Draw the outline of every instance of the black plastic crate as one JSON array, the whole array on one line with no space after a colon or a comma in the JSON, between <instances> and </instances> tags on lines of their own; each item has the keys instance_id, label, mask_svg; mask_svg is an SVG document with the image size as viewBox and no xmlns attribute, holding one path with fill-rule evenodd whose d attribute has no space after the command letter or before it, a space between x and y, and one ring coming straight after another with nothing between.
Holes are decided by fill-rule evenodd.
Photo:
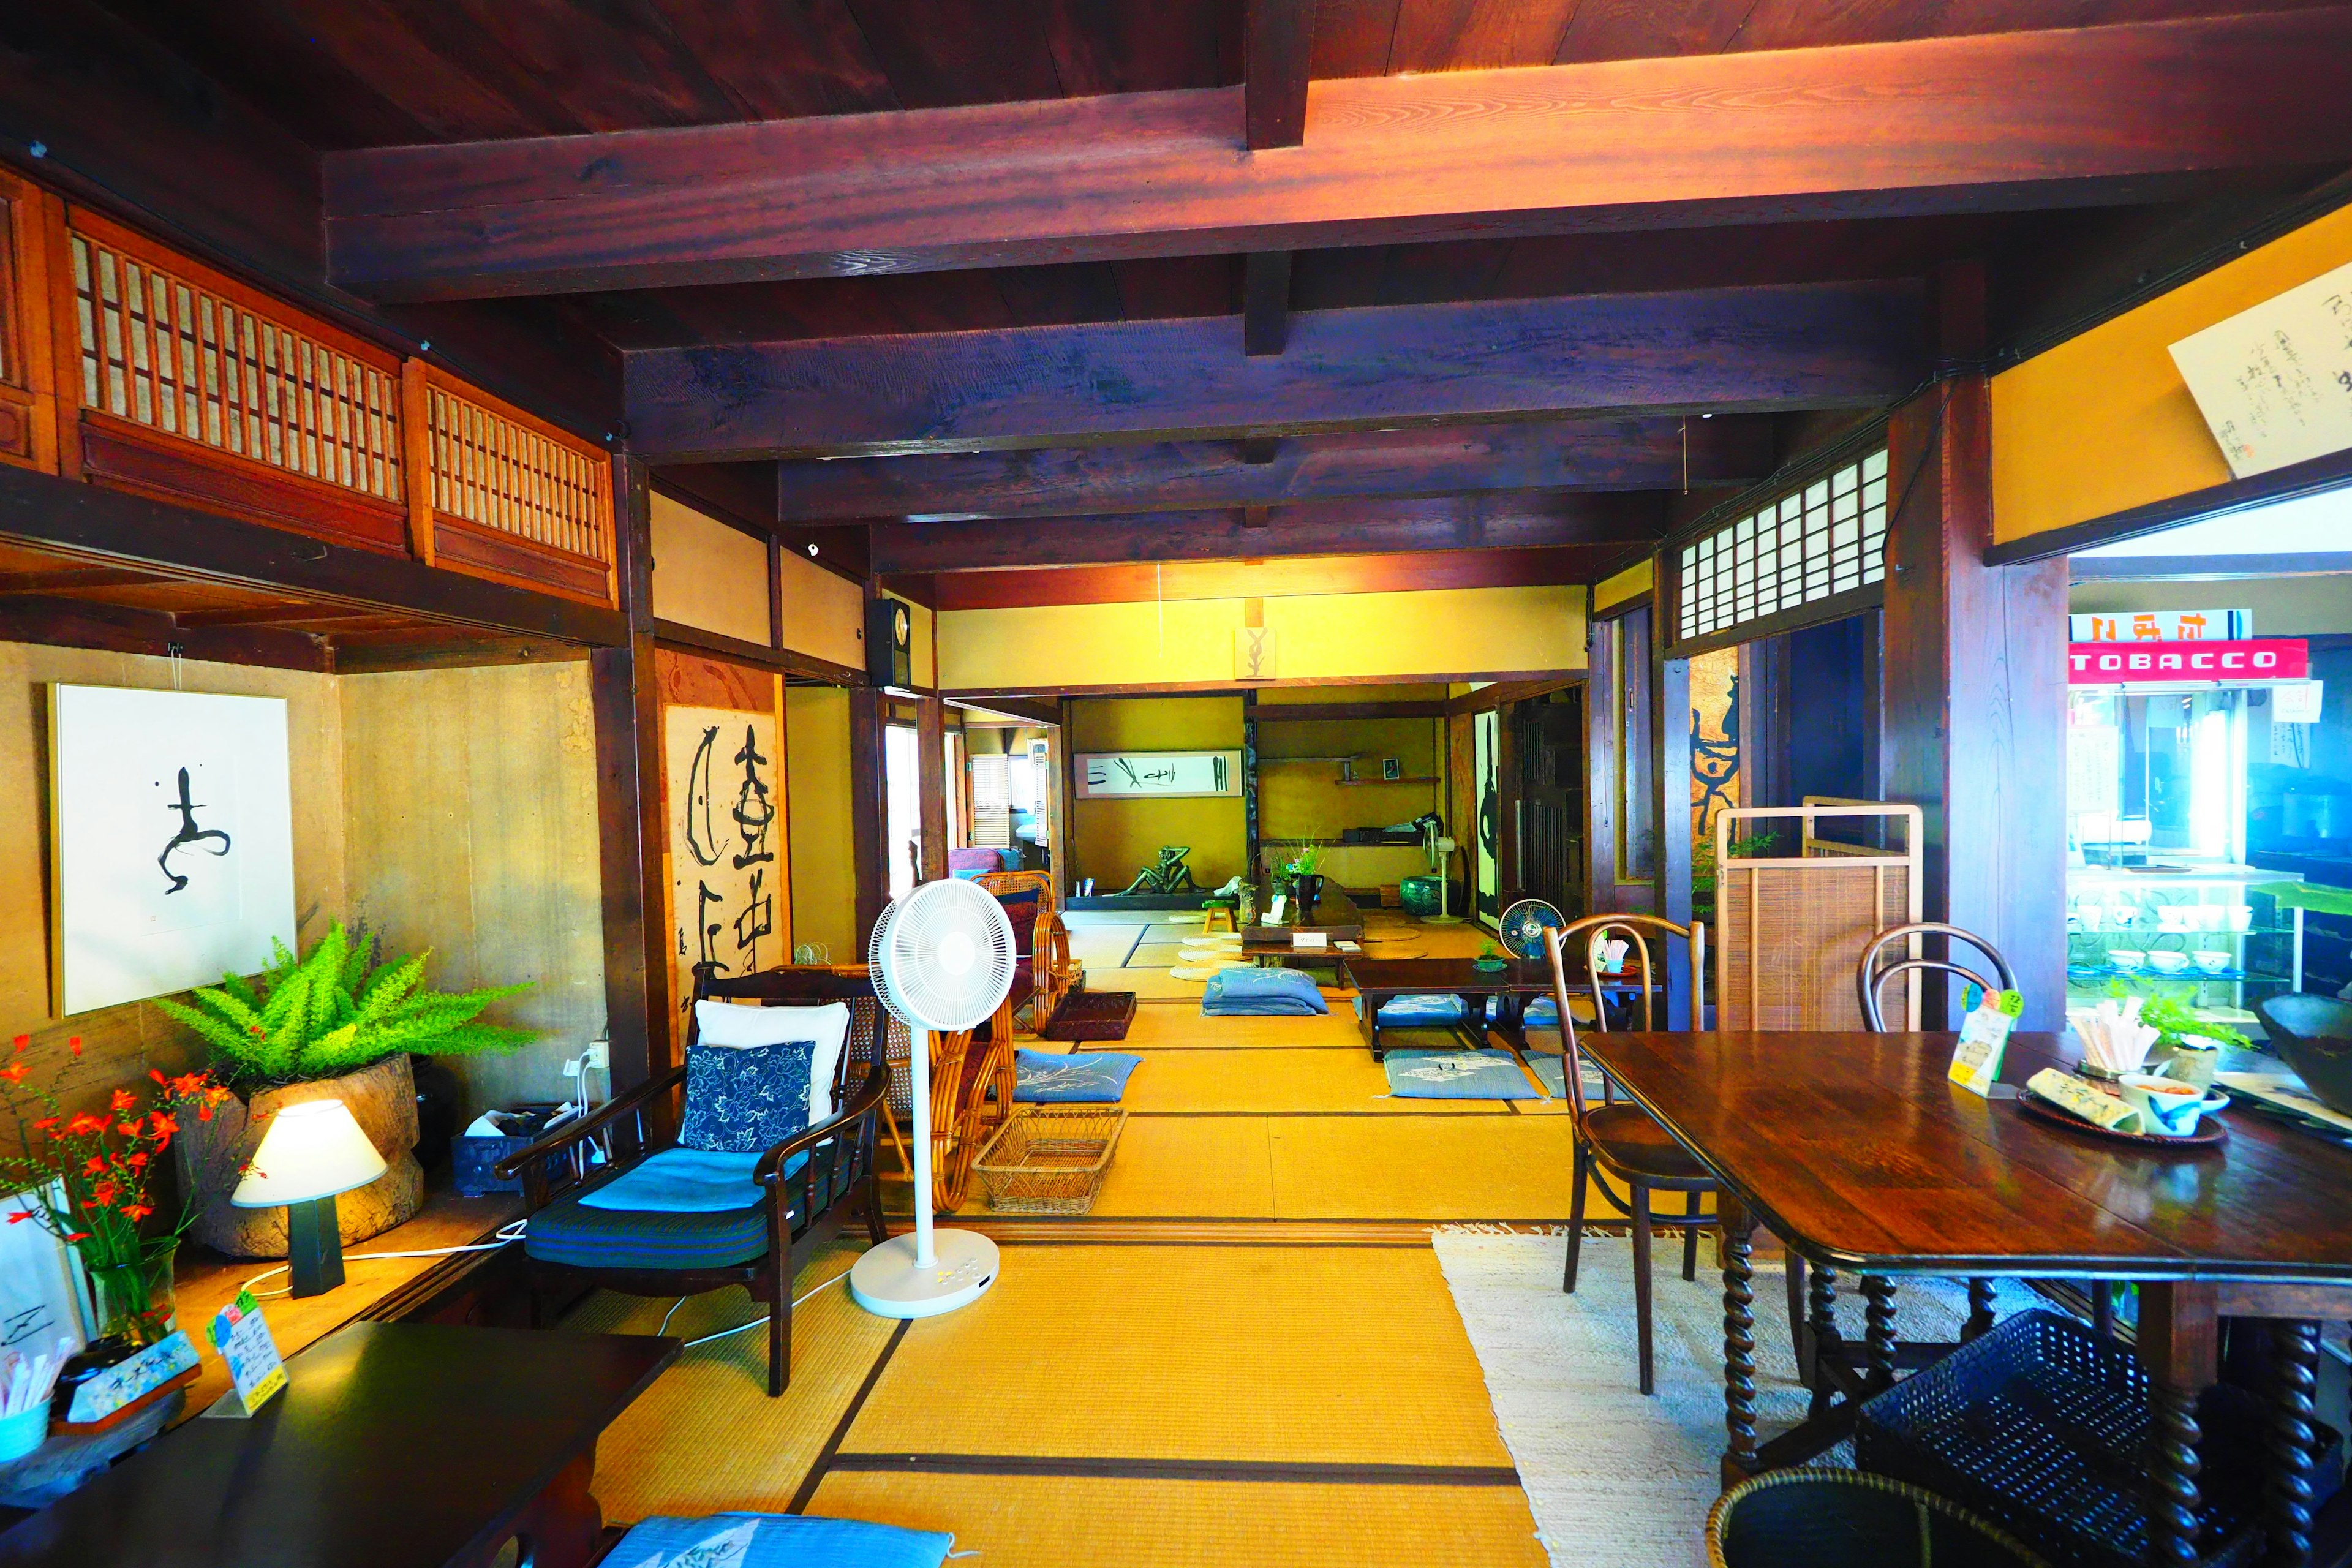
<instances>
[{"instance_id":1,"label":"black plastic crate","mask_svg":"<svg viewBox=\"0 0 2352 1568\"><path fill-rule=\"evenodd\" d=\"M2130 1568L2142 1561L2147 1538L2146 1449L2152 1418L2147 1371L2133 1352L2070 1317L2039 1310L2023 1313L1867 1402L1858 1413L1854 1446L1859 1468L1924 1487L1990 1518L2055 1563ZM2210 1560L2241 1553L2258 1530L2265 1450L2262 1405L2242 1389L2220 1384L2200 1398L2200 1550ZM2317 1475L2335 1476L2336 1433L2318 1426Z\"/></svg>"}]
</instances>

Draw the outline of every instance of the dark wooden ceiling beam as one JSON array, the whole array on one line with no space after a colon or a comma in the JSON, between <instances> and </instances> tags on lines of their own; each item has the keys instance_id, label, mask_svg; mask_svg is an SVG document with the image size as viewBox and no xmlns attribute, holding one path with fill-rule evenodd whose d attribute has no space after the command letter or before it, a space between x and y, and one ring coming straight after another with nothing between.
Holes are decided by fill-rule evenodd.
<instances>
[{"instance_id":1,"label":"dark wooden ceiling beam","mask_svg":"<svg viewBox=\"0 0 2352 1568\"><path fill-rule=\"evenodd\" d=\"M1024 522L883 523L873 528L870 546L876 572L928 574L1090 564L1281 557L1360 555L1601 545L1620 547L1662 537L1665 509L1657 494L1621 494L1523 497L1454 497L1378 502L1331 502L1269 508L1255 523L1243 511L1188 512Z\"/></svg>"},{"instance_id":2,"label":"dark wooden ceiling beam","mask_svg":"<svg viewBox=\"0 0 2352 1568\"><path fill-rule=\"evenodd\" d=\"M335 668L327 640L301 632L258 626L217 627L187 626L167 612L72 598L17 595L0 602L0 641L33 643L155 656L175 655L192 659L328 672Z\"/></svg>"},{"instance_id":3,"label":"dark wooden ceiling beam","mask_svg":"<svg viewBox=\"0 0 2352 1568\"><path fill-rule=\"evenodd\" d=\"M1713 418L1588 418L1343 433L1241 441L1174 442L826 461L799 460L778 464L781 516L803 524L899 518L920 521L1203 510L1336 499L1450 495L1501 490L1659 490L1748 484L1769 474L1777 460L1774 425L1767 418L1728 416ZM733 468L685 466L663 473L736 472Z\"/></svg>"},{"instance_id":4,"label":"dark wooden ceiling beam","mask_svg":"<svg viewBox=\"0 0 2352 1568\"><path fill-rule=\"evenodd\" d=\"M1047 447L1109 441L1286 434L1591 412L1751 412L1884 404L1914 389L1929 366L1921 284L1909 279L1350 309L1293 313L1285 353L1257 359L1235 353L1229 318L1201 318L647 350L627 355L625 384L632 448L657 462Z\"/></svg>"},{"instance_id":5,"label":"dark wooden ceiling beam","mask_svg":"<svg viewBox=\"0 0 2352 1568\"><path fill-rule=\"evenodd\" d=\"M2352 151L2352 6L1855 46L1314 81L1306 98L1313 135L1272 155L1243 154L1244 87L1039 100L980 106L331 153L323 160L332 278L379 299L467 298L1570 232L2000 210L2149 201L2180 175L2342 160Z\"/></svg>"},{"instance_id":6,"label":"dark wooden ceiling beam","mask_svg":"<svg viewBox=\"0 0 2352 1568\"><path fill-rule=\"evenodd\" d=\"M150 571L109 567L65 567L51 571L0 573L0 595L70 595L88 591L146 585L172 580L163 574Z\"/></svg>"},{"instance_id":7,"label":"dark wooden ceiling beam","mask_svg":"<svg viewBox=\"0 0 2352 1568\"><path fill-rule=\"evenodd\" d=\"M378 630L406 624L405 617L380 609L357 605L281 604L233 609L175 611L174 617L183 626L195 627L268 626L313 627L325 631L373 623Z\"/></svg>"},{"instance_id":8,"label":"dark wooden ceiling beam","mask_svg":"<svg viewBox=\"0 0 2352 1568\"><path fill-rule=\"evenodd\" d=\"M1244 102L1244 146L1252 152L1298 147L1304 140L1316 0L1246 0L1246 24Z\"/></svg>"},{"instance_id":9,"label":"dark wooden ceiling beam","mask_svg":"<svg viewBox=\"0 0 2352 1568\"><path fill-rule=\"evenodd\" d=\"M496 630L549 637L587 645L610 646L626 635L620 614L366 550L346 547L166 502L0 465L0 541L148 568L175 579L219 583Z\"/></svg>"}]
</instances>

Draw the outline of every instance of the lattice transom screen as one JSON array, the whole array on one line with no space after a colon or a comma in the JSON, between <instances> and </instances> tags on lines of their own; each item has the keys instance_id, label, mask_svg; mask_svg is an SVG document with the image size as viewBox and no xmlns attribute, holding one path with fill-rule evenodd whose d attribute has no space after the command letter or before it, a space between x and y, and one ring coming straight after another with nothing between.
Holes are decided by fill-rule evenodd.
<instances>
[{"instance_id":1,"label":"lattice transom screen","mask_svg":"<svg viewBox=\"0 0 2352 1568\"><path fill-rule=\"evenodd\" d=\"M82 233L69 236L83 405L138 426L395 503L403 498L398 376L166 268Z\"/></svg>"},{"instance_id":2,"label":"lattice transom screen","mask_svg":"<svg viewBox=\"0 0 2352 1568\"><path fill-rule=\"evenodd\" d=\"M586 453L436 384L426 386L425 420L429 444L433 507L439 511L490 530L604 563L611 562L611 504L607 459Z\"/></svg>"},{"instance_id":3,"label":"lattice transom screen","mask_svg":"<svg viewBox=\"0 0 2352 1568\"><path fill-rule=\"evenodd\" d=\"M1882 448L1683 547L1678 558L1678 637L1689 640L1883 581L1886 521L1887 454Z\"/></svg>"}]
</instances>

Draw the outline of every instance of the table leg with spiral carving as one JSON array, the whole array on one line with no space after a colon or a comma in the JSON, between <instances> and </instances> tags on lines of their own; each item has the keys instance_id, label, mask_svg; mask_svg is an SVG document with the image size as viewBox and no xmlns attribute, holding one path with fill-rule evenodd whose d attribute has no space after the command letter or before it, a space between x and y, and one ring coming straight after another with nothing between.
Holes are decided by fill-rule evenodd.
<instances>
[{"instance_id":1,"label":"table leg with spiral carving","mask_svg":"<svg viewBox=\"0 0 2352 1568\"><path fill-rule=\"evenodd\" d=\"M1895 1286L1894 1280L1884 1276L1863 1275L1860 1282L1865 1300L1865 1345L1870 1385L1874 1389L1891 1387L1895 1378L1896 1343L1895 1335Z\"/></svg>"},{"instance_id":2,"label":"table leg with spiral carving","mask_svg":"<svg viewBox=\"0 0 2352 1568\"><path fill-rule=\"evenodd\" d=\"M2271 1324L2272 1406L2269 1415L2267 1443L2270 1461L2265 1484L2265 1519L2270 1568L2303 1568L2310 1562L2313 1500L2314 1402L2319 1346L2316 1322L2281 1320Z\"/></svg>"},{"instance_id":3,"label":"table leg with spiral carving","mask_svg":"<svg viewBox=\"0 0 2352 1568\"><path fill-rule=\"evenodd\" d=\"M2214 1287L2208 1282L2153 1281L2142 1285L2137 1347L2148 1372L2152 1413L2147 1455L2147 1563L2161 1565L2189 1565L2198 1562L2198 1512L2200 1505L2198 1398L2218 1377L2218 1322Z\"/></svg>"},{"instance_id":4,"label":"table leg with spiral carving","mask_svg":"<svg viewBox=\"0 0 2352 1568\"><path fill-rule=\"evenodd\" d=\"M1754 1473L1759 1467L1756 1415L1755 1352L1751 1254L1752 1220L1727 1193L1719 1201L1724 1289L1726 1426L1729 1439L1720 1469L1727 1488Z\"/></svg>"},{"instance_id":5,"label":"table leg with spiral carving","mask_svg":"<svg viewBox=\"0 0 2352 1568\"><path fill-rule=\"evenodd\" d=\"M1817 1265L1811 1270L1808 1331L1814 1346L1815 1376L1813 1381L1811 1414L1818 1416L1831 1405L1836 1384L1825 1368L1843 1355L1843 1343L1835 1315L1837 1276L1835 1270Z\"/></svg>"}]
</instances>

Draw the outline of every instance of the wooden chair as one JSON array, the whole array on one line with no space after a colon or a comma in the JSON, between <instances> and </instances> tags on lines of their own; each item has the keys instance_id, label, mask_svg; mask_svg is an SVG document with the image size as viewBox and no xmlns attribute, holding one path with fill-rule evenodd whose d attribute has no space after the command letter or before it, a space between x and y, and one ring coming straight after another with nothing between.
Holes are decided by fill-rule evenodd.
<instances>
[{"instance_id":1,"label":"wooden chair","mask_svg":"<svg viewBox=\"0 0 2352 1568\"><path fill-rule=\"evenodd\" d=\"M1941 922L1916 921L1883 931L1864 945L1854 976L1860 1010L1867 1028L1875 1034L1891 1032L1883 1016L1881 999L1886 982L1907 973L1942 973L1958 976L1990 992L2017 989L2013 971L1997 949L1986 939L1962 928ZM1906 956L1882 966L1881 956L1890 945L1936 934L1967 942L1990 960L1996 977L1993 981L1949 959ZM1972 1278L1967 1281L1970 1310L1960 1333L1964 1343L1993 1327L1993 1283L1990 1279ZM1864 1289L1872 1292L1874 1309L1892 1314L1893 1284L1864 1278ZM2095 1290L2104 1306L2104 1287Z\"/></svg>"},{"instance_id":2,"label":"wooden chair","mask_svg":"<svg viewBox=\"0 0 2352 1568\"><path fill-rule=\"evenodd\" d=\"M1026 932L1017 919L1014 922L1018 960L1011 995L1015 1012L1026 1005L1030 1034L1042 1036L1072 988L1075 978L1068 932L1056 906L1051 875L1039 871L990 872L973 879L979 886L998 896L1036 891L1036 917Z\"/></svg>"},{"instance_id":3,"label":"wooden chair","mask_svg":"<svg viewBox=\"0 0 2352 1568\"><path fill-rule=\"evenodd\" d=\"M761 1192L742 1209L707 1213L642 1212L586 1207L579 1200L653 1154L673 1145L682 1115L686 1067L671 1068L496 1166L501 1179L521 1178L530 1224L524 1245L532 1322L539 1327L548 1301L596 1287L647 1297L692 1295L740 1284L769 1306L769 1394L779 1395L789 1384L793 1279L802 1262L860 1218L872 1243L887 1236L874 1167L877 1121L891 1082L882 1032L887 1016L865 975L803 968L697 982L697 996L780 1005L847 1001L852 1019L834 1081L837 1111L765 1152L752 1177ZM611 1159L586 1177L551 1186L551 1167L570 1170L591 1139L608 1151ZM784 1167L803 1154L806 1161L788 1177ZM688 1045L695 1043L699 1027L689 1024ZM863 1071L852 1088L852 1063Z\"/></svg>"},{"instance_id":4,"label":"wooden chair","mask_svg":"<svg viewBox=\"0 0 2352 1568\"><path fill-rule=\"evenodd\" d=\"M1700 1199L1718 1190L1703 1167L1638 1105L1615 1101L1607 1087L1601 1106L1586 1106L1581 1090L1581 1059L1565 972L1563 943L1569 938L1584 937L1586 973L1594 989L1596 1027L1607 1033L1609 1007L1601 999L1599 945L1613 930L1630 937L1639 964L1641 1026L1645 1032L1654 1026L1654 998L1665 993L1665 970L1653 961L1648 933L1688 942L1694 987L1705 972L1706 931L1644 915L1594 916L1544 933L1561 1023L1566 1096L1572 1119L1574 1184L1562 1290L1572 1294L1576 1288L1588 1178L1631 1217L1639 1350L1639 1388L1645 1396L1654 1393L1651 1243L1653 1191L1684 1193L1685 1236L1683 1277L1695 1279ZM1609 1187L1612 1178L1623 1185L1622 1195ZM1612 976L1611 986L1622 989L1622 982Z\"/></svg>"}]
</instances>

